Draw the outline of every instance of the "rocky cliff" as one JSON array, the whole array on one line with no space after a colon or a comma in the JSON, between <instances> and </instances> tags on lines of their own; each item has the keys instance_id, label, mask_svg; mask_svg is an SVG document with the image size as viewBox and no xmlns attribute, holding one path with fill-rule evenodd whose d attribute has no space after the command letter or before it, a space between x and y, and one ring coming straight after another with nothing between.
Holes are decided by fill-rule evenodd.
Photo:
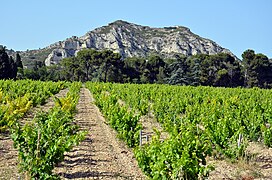
<instances>
[{"instance_id":1,"label":"rocky cliff","mask_svg":"<svg viewBox=\"0 0 272 180\"><path fill-rule=\"evenodd\" d=\"M145 56L155 53L165 57L170 57L177 53L186 55L187 56L203 53L208 54L214 54L222 52L228 53L234 56L229 50L222 47L210 40L201 37L191 32L189 28L180 26L159 28L155 28L133 24L119 20L104 26L93 30L80 37L74 36L63 41L60 41L41 50L44 52L49 52L45 60L45 64L48 66L59 63L62 58L74 56L80 50L84 48L105 49L109 49L121 54L123 58L134 56Z\"/></svg>"}]
</instances>

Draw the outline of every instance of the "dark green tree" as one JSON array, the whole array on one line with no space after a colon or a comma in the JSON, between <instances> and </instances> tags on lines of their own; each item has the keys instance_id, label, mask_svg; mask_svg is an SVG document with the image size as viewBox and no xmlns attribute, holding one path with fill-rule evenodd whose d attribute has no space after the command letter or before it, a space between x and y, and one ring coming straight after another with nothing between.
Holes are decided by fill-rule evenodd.
<instances>
[{"instance_id":1,"label":"dark green tree","mask_svg":"<svg viewBox=\"0 0 272 180\"><path fill-rule=\"evenodd\" d=\"M156 77L157 81L156 83L161 84L165 84L166 82L166 77L165 68L163 67L159 67L159 71Z\"/></svg>"},{"instance_id":2,"label":"dark green tree","mask_svg":"<svg viewBox=\"0 0 272 180\"><path fill-rule=\"evenodd\" d=\"M92 80L93 81L116 82L122 82L122 77L123 61L121 61L121 57L119 53L114 53L109 50L98 51L93 49L84 49L78 52L76 57L66 58L62 60L61 65L63 69L62 74L65 79L73 81L75 80L80 81L88 81Z\"/></svg>"},{"instance_id":3,"label":"dark green tree","mask_svg":"<svg viewBox=\"0 0 272 180\"><path fill-rule=\"evenodd\" d=\"M268 57L262 54L257 54L252 50L246 50L242 55L243 60L244 72L245 86L248 87L253 87L255 86L263 88L267 88L271 87L272 83L272 66L271 62L268 58Z\"/></svg>"},{"instance_id":4,"label":"dark green tree","mask_svg":"<svg viewBox=\"0 0 272 180\"><path fill-rule=\"evenodd\" d=\"M0 46L0 79L15 79L16 77L17 71L17 67L12 57L9 57L7 53L6 52L6 47L4 46Z\"/></svg>"},{"instance_id":5,"label":"dark green tree","mask_svg":"<svg viewBox=\"0 0 272 180\"><path fill-rule=\"evenodd\" d=\"M62 67L58 65L52 65L48 67L46 67L47 71L47 80L55 81L59 81L62 80L60 81L67 80L62 75L61 71L62 73Z\"/></svg>"},{"instance_id":6,"label":"dark green tree","mask_svg":"<svg viewBox=\"0 0 272 180\"><path fill-rule=\"evenodd\" d=\"M255 56L255 52L253 50L247 49L249 50L244 51L242 55L243 61L242 59L243 64L244 78L244 86L249 87L257 86L258 82L257 77L257 75L253 68L253 63Z\"/></svg>"},{"instance_id":7,"label":"dark green tree","mask_svg":"<svg viewBox=\"0 0 272 180\"><path fill-rule=\"evenodd\" d=\"M149 83L155 83L159 80L157 78L159 73L160 73L160 68L163 72L164 66L165 68L165 63L161 57L157 55L152 55L148 57L146 61L146 68L149 72L148 74L144 73L148 76L145 77L147 78ZM162 73L161 71L161 75Z\"/></svg>"},{"instance_id":8,"label":"dark green tree","mask_svg":"<svg viewBox=\"0 0 272 180\"><path fill-rule=\"evenodd\" d=\"M84 72L84 67L82 66L82 62L76 57L71 57L69 58L65 58L61 61L62 71L62 76L65 80L72 81L84 81L86 76L87 76Z\"/></svg>"},{"instance_id":9,"label":"dark green tree","mask_svg":"<svg viewBox=\"0 0 272 180\"><path fill-rule=\"evenodd\" d=\"M17 67L17 78L22 79L24 77L23 64L21 58L21 57L17 51L15 58L15 63Z\"/></svg>"},{"instance_id":10,"label":"dark green tree","mask_svg":"<svg viewBox=\"0 0 272 180\"><path fill-rule=\"evenodd\" d=\"M214 86L233 87L242 86L243 84L243 77L241 73L241 69L240 62L237 60L232 56L226 53L218 53L220 54L212 55L212 57L216 59L215 62L217 62L216 67L215 77L214 81L212 85Z\"/></svg>"},{"instance_id":11,"label":"dark green tree","mask_svg":"<svg viewBox=\"0 0 272 180\"><path fill-rule=\"evenodd\" d=\"M9 58L9 63L10 69L8 74L9 78L14 79L16 79L18 69L16 65L16 64L13 59L11 55Z\"/></svg>"},{"instance_id":12,"label":"dark green tree","mask_svg":"<svg viewBox=\"0 0 272 180\"><path fill-rule=\"evenodd\" d=\"M189 83L189 85L210 85L214 76L213 73L214 68L212 66L212 61L210 60L210 56L205 54L197 54L199 55L194 55L190 57L187 58L186 63L188 67L188 73L187 77L190 79L186 81L190 82Z\"/></svg>"},{"instance_id":13,"label":"dark green tree","mask_svg":"<svg viewBox=\"0 0 272 180\"><path fill-rule=\"evenodd\" d=\"M177 85L188 85L189 83L188 71L188 67L186 61L186 57L182 55L176 55L175 58L176 59L168 60L167 69L166 67L167 76L166 81L168 84Z\"/></svg>"},{"instance_id":14,"label":"dark green tree","mask_svg":"<svg viewBox=\"0 0 272 180\"><path fill-rule=\"evenodd\" d=\"M123 75L125 79L124 80L125 82L140 83L141 81L141 74L142 74L144 70L146 65L145 66L146 62L145 59L140 57L130 57L125 59L124 60L124 66L123 71L124 75Z\"/></svg>"},{"instance_id":15,"label":"dark green tree","mask_svg":"<svg viewBox=\"0 0 272 180\"><path fill-rule=\"evenodd\" d=\"M186 81L190 84L188 85L197 86L201 85L200 79L201 75L201 60L198 58L192 59L188 58L186 62L186 63L188 67L188 71L187 76L189 79L189 81Z\"/></svg>"},{"instance_id":16,"label":"dark green tree","mask_svg":"<svg viewBox=\"0 0 272 180\"><path fill-rule=\"evenodd\" d=\"M189 57L186 62L189 69L187 75L187 79L188 84L193 85L217 86L229 87L233 87L242 86L243 82L241 72L241 67L240 62L230 55L225 53L221 53L213 55L200 54Z\"/></svg>"},{"instance_id":17,"label":"dark green tree","mask_svg":"<svg viewBox=\"0 0 272 180\"><path fill-rule=\"evenodd\" d=\"M90 79L90 75L96 70L98 65L100 64L101 58L101 54L100 52L93 49L83 49L77 53L77 56L75 60L79 61L80 63L81 69L82 67L85 74L86 81L90 81L89 80L94 77L91 77Z\"/></svg>"},{"instance_id":18,"label":"dark green tree","mask_svg":"<svg viewBox=\"0 0 272 180\"><path fill-rule=\"evenodd\" d=\"M17 67L18 68L22 68L23 70L23 64L21 58L21 57L18 52L17 54L16 52L15 63Z\"/></svg>"},{"instance_id":19,"label":"dark green tree","mask_svg":"<svg viewBox=\"0 0 272 180\"><path fill-rule=\"evenodd\" d=\"M100 68L101 75L103 82L118 82L122 81L122 77L123 61L121 61L121 56L119 53L115 53L109 50L103 50L105 51L101 51Z\"/></svg>"},{"instance_id":20,"label":"dark green tree","mask_svg":"<svg viewBox=\"0 0 272 180\"><path fill-rule=\"evenodd\" d=\"M4 79L8 78L9 66L9 57L6 52L6 47L2 46L0 46L0 79Z\"/></svg>"}]
</instances>

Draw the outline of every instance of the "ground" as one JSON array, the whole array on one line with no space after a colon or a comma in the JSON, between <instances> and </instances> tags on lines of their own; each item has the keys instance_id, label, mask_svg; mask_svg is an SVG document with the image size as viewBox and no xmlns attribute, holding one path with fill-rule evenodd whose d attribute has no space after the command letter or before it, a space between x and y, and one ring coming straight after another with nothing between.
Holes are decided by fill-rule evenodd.
<instances>
[{"instance_id":1,"label":"ground","mask_svg":"<svg viewBox=\"0 0 272 180\"><path fill-rule=\"evenodd\" d=\"M126 147L124 143L118 139L115 131L111 129L97 107L94 104L94 100L88 89L82 88L80 93L80 97L75 118L76 123L84 130L88 132L85 140L75 147L70 152L66 153L64 161L55 168L54 172L60 175L61 179L147 179L138 166L136 160L131 149ZM215 160L211 158L208 159L209 163L215 165L215 170L210 175L209 179L242 179L246 180L257 179L272 179L272 148L265 147L260 143L255 143L251 142L248 147L247 152L249 158L242 159L234 163L227 160ZM22 174L19 174L17 166L17 151L13 148L13 144L8 134L0 134L0 180L22 179ZM152 136L153 132L153 128L163 131L160 124L156 122L152 113L141 118L140 121L143 125L143 134ZM22 121L30 120L40 110L46 111L54 106L53 96L45 105L32 109ZM66 96L67 90L63 90L55 96L59 97ZM167 133L163 132L161 137L164 139L168 137ZM144 139L142 143L147 143Z\"/></svg>"},{"instance_id":2,"label":"ground","mask_svg":"<svg viewBox=\"0 0 272 180\"><path fill-rule=\"evenodd\" d=\"M124 143L118 140L116 132L109 127L102 115L94 104L94 101L88 89L83 88L81 91L78 106L77 105L78 112L75 118L77 123L79 124L82 129L88 131L86 138L81 144L66 154L64 162L54 170L64 179L138 179L145 179L145 177L139 168L133 154L132 150L126 147Z\"/></svg>"},{"instance_id":3,"label":"ground","mask_svg":"<svg viewBox=\"0 0 272 180\"><path fill-rule=\"evenodd\" d=\"M99 110L94 104L94 101L90 93L86 88L81 88L80 97L77 107L78 112L75 117L76 123L78 123L82 130L88 131L86 138L79 146L73 148L71 152L66 153L64 161L55 168L54 172L60 175L61 179L147 179L141 171L133 154L132 149L127 148L125 144L122 141L118 140L116 132L109 127ZM18 173L17 162L17 153L9 136L7 135L0 135L0 179L7 180L14 179L18 179L23 176ZM50 98L45 105L31 110L27 115L27 119L34 117L34 114L41 109L46 111L54 106L53 98ZM59 92L56 97L63 97L67 92L67 90Z\"/></svg>"}]
</instances>

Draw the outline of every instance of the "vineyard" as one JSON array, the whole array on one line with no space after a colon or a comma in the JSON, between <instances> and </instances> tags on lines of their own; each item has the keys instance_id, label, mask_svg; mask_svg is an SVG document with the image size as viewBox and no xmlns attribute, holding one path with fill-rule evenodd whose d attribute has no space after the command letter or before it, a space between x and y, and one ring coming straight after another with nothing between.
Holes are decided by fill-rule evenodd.
<instances>
[{"instance_id":1,"label":"vineyard","mask_svg":"<svg viewBox=\"0 0 272 180\"><path fill-rule=\"evenodd\" d=\"M272 111L271 107L272 99L272 94L270 90L252 89L236 89L201 87L186 87L158 85L86 84L94 94L98 106L109 121L109 124L119 132L119 136L127 142L128 146L135 147L134 151L140 167L150 178L157 179L177 179L181 177L188 179L195 179L207 176L214 167L207 165L207 157L213 157L219 159L226 158L234 160L247 156L246 149L249 142L256 141L264 143L267 147L271 147L272 143ZM149 143L143 146L139 147L139 132L141 128L141 124L137 123L139 116L145 115L151 111L154 115L156 120L162 125L164 130L169 133L170 138L160 141L160 132L155 130L156 134ZM124 101L125 105L121 106L118 102L119 98Z\"/></svg>"},{"instance_id":2,"label":"vineyard","mask_svg":"<svg viewBox=\"0 0 272 180\"><path fill-rule=\"evenodd\" d=\"M254 173L232 176L237 179L245 177L252 178L272 178L271 168L272 158L272 95L271 90L258 89L198 87L184 86L95 83L88 82L83 85L80 83L24 81L0 81L0 127L1 137L9 135L13 141L13 144L18 153L18 164L25 178L44 179L72 178L72 175L66 175L58 166L62 163L66 170L69 162L67 158L77 156L84 144L84 148L88 147L84 152L84 157L95 159L94 155L100 156L99 151L107 152L107 156L113 156L109 161L118 161L114 175L105 175L100 172L94 173L89 169L82 178L99 177L103 175L105 179L115 177L128 177L135 179L202 179L213 176L214 172L218 172L216 162L228 162L233 165L243 162L247 164L256 164ZM43 107L51 96L58 93L62 89L67 89L68 93L63 97L53 97L53 106L47 111L40 110L30 119L25 118L32 108L39 106ZM134 176L139 173L126 173L121 164L135 169L133 155L144 175ZM87 168L98 167L99 160L85 164ZM264 156L260 156L256 150L260 146L268 153ZM106 144L97 144L95 133L102 137L99 141L106 141ZM84 107L80 111L78 103L83 97ZM85 114L80 116L82 122L75 119L83 110ZM88 97L88 90L92 93L94 103ZM111 145L113 141L118 144L123 143L126 145ZM109 133L108 127L112 128L115 132ZM121 160L130 156L132 160ZM99 133L99 128L103 127L103 132ZM0 144L0 152L5 145ZM88 122L88 118L92 118L92 123ZM101 166L108 166L104 162ZM121 170L124 176L119 175ZM95 110L95 104L99 109ZM101 116L95 115L101 112ZM263 163L258 165L257 161ZM85 92L84 97L81 92ZM111 153L109 148L113 148ZM93 154L88 154L91 150Z\"/></svg>"}]
</instances>

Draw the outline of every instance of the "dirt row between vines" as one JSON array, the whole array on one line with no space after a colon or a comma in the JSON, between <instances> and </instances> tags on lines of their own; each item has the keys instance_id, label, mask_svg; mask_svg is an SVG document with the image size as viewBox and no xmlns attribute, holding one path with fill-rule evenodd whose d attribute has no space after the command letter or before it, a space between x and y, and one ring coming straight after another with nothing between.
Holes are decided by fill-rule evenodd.
<instances>
[{"instance_id":1,"label":"dirt row between vines","mask_svg":"<svg viewBox=\"0 0 272 180\"><path fill-rule=\"evenodd\" d=\"M150 143L150 142L152 139L152 137L156 135L155 128L159 133L160 131L160 140L163 141L170 137L169 136L168 132L165 131L162 126L156 119L152 110L151 111L149 107L149 111L148 111L146 115L142 115L139 120L139 122L142 126L141 136L141 141L142 145ZM119 98L118 103L121 106L125 106L126 104L126 102L120 99ZM136 110L136 111L135 115L139 115L141 113ZM129 111L132 111L130 110L132 109L128 108ZM151 106L152 106L151 102L150 105ZM111 93L106 92L109 94Z\"/></svg>"},{"instance_id":2,"label":"dirt row between vines","mask_svg":"<svg viewBox=\"0 0 272 180\"><path fill-rule=\"evenodd\" d=\"M212 158L208 158L208 163L214 165L215 169L215 170L210 173L210 175L209 179L214 180L221 179L232 180L236 179L249 180L271 180L272 178L272 148L268 148L266 147L261 143L254 142L250 142L246 150L246 156L241 158L236 162L233 163L229 160L216 160Z\"/></svg>"},{"instance_id":3,"label":"dirt row between vines","mask_svg":"<svg viewBox=\"0 0 272 180\"><path fill-rule=\"evenodd\" d=\"M16 180L20 178L20 175L18 171L18 164L17 162L18 158L17 154L17 150L14 149L12 140L8 134L0 134L0 180ZM26 121L32 119L38 111L47 111L54 106L54 97L65 97L68 91L68 89L64 89L55 95L49 98L44 105L31 108L29 111L22 120L22 121Z\"/></svg>"},{"instance_id":4,"label":"dirt row between vines","mask_svg":"<svg viewBox=\"0 0 272 180\"><path fill-rule=\"evenodd\" d=\"M127 148L124 143L116 138L117 136L116 132L108 126L105 120L99 110L94 104L94 100L88 89L82 88L79 101L77 108L78 112L75 117L76 123L80 126L82 130L88 131L88 133L85 140L65 155L64 161L54 170L64 179L146 179L145 177L139 168L136 160L131 149Z\"/></svg>"}]
</instances>

